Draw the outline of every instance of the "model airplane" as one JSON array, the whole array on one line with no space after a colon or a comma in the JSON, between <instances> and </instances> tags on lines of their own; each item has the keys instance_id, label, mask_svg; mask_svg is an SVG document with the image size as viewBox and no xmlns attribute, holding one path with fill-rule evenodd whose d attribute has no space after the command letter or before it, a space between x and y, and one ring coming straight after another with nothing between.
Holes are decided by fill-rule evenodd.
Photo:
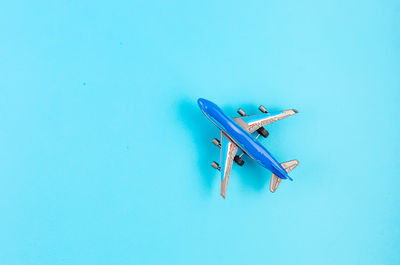
<instances>
[{"instance_id":1,"label":"model airplane","mask_svg":"<svg viewBox=\"0 0 400 265\"><path fill-rule=\"evenodd\" d=\"M297 113L298 111L293 109L287 110L277 113L268 113L264 106L258 107L262 114L247 116L245 112L241 109L237 110L241 117L234 118L232 119L225 115L221 109L215 104L208 100L200 98L198 103L204 115L214 123L221 131L221 141L215 138L211 141L217 146L221 148L220 157L221 166L215 161L210 165L221 172L221 196L225 199L228 182L233 162L234 161L241 166L245 163L241 158L243 154L245 154L272 172L270 187L270 192L275 192L279 185L282 179L288 179L292 180L287 174L292 170L300 163L297 159L282 163L278 163L263 145L256 140L261 135L266 138L270 133L263 127L267 125ZM258 133L255 138L251 135L256 132ZM237 155L240 148L242 153Z\"/></svg>"}]
</instances>

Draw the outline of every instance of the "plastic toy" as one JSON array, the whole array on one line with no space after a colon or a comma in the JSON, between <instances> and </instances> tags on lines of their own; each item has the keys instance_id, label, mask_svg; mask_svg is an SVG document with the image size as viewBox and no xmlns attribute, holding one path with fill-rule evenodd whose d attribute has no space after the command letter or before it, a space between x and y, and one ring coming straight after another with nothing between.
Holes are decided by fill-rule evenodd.
<instances>
[{"instance_id":1,"label":"plastic toy","mask_svg":"<svg viewBox=\"0 0 400 265\"><path fill-rule=\"evenodd\" d=\"M215 138L211 141L221 149L220 156L221 167L216 161L210 165L221 172L221 196L225 199L228 182L233 162L241 166L245 163L241 157L245 154L272 172L270 187L270 192L275 192L279 185L282 179L287 179L292 180L287 174L299 164L299 160L293 160L279 164L276 160L261 143L256 140L261 135L265 138L269 135L268 131L263 127L267 125L297 113L298 111L293 109L287 110L277 113L268 113L264 106L258 107L262 114L247 116L245 112L241 109L237 110L241 117L234 118L232 119L225 115L221 109L215 104L208 100L200 98L198 103L204 115L214 123L221 131L221 141ZM239 149L242 151L240 155L236 155ZM257 136L253 136L256 132Z\"/></svg>"}]
</instances>

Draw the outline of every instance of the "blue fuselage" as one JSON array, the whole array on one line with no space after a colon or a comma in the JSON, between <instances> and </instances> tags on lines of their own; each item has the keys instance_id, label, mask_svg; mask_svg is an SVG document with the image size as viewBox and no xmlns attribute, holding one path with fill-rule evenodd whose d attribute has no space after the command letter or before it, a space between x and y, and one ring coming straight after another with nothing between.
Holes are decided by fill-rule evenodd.
<instances>
[{"instance_id":1,"label":"blue fuselage","mask_svg":"<svg viewBox=\"0 0 400 265\"><path fill-rule=\"evenodd\" d=\"M199 106L204 114L221 130L237 145L250 157L282 179L290 178L285 170L268 151L268 150L255 139L248 133L238 124L233 120L224 114L222 110L218 106L212 102L208 100L199 98L198 102Z\"/></svg>"}]
</instances>

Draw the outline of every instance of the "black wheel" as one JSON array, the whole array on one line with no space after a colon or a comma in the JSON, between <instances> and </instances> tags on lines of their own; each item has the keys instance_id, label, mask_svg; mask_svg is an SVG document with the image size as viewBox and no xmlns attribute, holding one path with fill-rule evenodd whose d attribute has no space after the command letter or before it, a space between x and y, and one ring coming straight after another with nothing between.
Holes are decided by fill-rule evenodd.
<instances>
[{"instance_id":1,"label":"black wheel","mask_svg":"<svg viewBox=\"0 0 400 265\"><path fill-rule=\"evenodd\" d=\"M234 158L234 160L239 166L243 166L244 162L241 158L242 157L240 157L236 155Z\"/></svg>"},{"instance_id":2,"label":"black wheel","mask_svg":"<svg viewBox=\"0 0 400 265\"><path fill-rule=\"evenodd\" d=\"M260 128L256 131L265 138L267 138L269 134L269 132L263 127Z\"/></svg>"}]
</instances>

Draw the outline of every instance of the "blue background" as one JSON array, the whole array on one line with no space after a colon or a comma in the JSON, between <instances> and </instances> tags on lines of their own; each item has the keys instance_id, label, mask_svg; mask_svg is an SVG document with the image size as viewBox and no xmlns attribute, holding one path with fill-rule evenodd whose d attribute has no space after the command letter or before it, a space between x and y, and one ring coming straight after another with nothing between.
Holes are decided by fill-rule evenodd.
<instances>
[{"instance_id":1,"label":"blue background","mask_svg":"<svg viewBox=\"0 0 400 265\"><path fill-rule=\"evenodd\" d=\"M400 264L399 122L400 78L400 5L398 1L199 1L195 3L184 1L17 1L4 2L0 11L0 176L0 264L336 264ZM198 96L212 100L233 117L240 106L249 113L258 113L257 106L263 103L271 112L295 107L299 114L269 126L270 138L261 140L280 162L298 158L301 163L291 174L295 181L282 183L275 195L268 191L270 173L245 157L245 167L234 166L225 201L219 195L219 174L209 166L212 160L219 160L219 151L210 141L220 133L201 113L196 102Z\"/></svg>"}]
</instances>

